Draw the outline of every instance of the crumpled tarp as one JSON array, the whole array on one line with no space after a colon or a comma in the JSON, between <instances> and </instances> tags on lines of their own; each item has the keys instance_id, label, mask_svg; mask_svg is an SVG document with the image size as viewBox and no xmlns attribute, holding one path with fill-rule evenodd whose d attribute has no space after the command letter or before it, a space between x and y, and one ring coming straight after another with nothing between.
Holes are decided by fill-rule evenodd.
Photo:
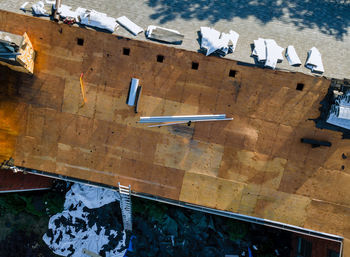
<instances>
[{"instance_id":1,"label":"crumpled tarp","mask_svg":"<svg viewBox=\"0 0 350 257\"><path fill-rule=\"evenodd\" d=\"M305 66L310 69L314 72L318 72L323 73L324 71L324 69L320 52L318 50L316 47L312 47L308 52L308 57Z\"/></svg>"},{"instance_id":2,"label":"crumpled tarp","mask_svg":"<svg viewBox=\"0 0 350 257\"><path fill-rule=\"evenodd\" d=\"M116 231L99 225L89 220L89 213L86 208L92 209L100 207L104 205L120 199L118 192L112 190L84 185L75 183L67 193L63 212L54 215L49 219L48 231L43 237L44 242L52 249L55 254L63 256L81 257L84 248L97 254L113 240L116 246L115 248L106 252L106 257L120 257L124 256L126 249L125 245L126 235L124 231Z\"/></svg>"},{"instance_id":3,"label":"crumpled tarp","mask_svg":"<svg viewBox=\"0 0 350 257\"><path fill-rule=\"evenodd\" d=\"M206 49L206 56L207 56L218 50L223 54L225 55L229 53L230 52L234 52L238 41L239 35L239 34L232 30L230 30L228 34L226 33L221 33L218 31L212 28L208 27L201 27L200 30L202 38L201 39L201 48Z\"/></svg>"}]
</instances>

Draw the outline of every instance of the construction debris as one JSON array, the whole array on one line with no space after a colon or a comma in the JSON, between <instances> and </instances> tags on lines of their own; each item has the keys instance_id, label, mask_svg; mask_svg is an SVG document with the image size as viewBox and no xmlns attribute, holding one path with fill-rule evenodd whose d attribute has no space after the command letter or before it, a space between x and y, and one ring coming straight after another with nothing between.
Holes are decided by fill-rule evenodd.
<instances>
[{"instance_id":1,"label":"construction debris","mask_svg":"<svg viewBox=\"0 0 350 257\"><path fill-rule=\"evenodd\" d=\"M33 14L39 16L49 16L51 10L52 4L48 5L47 6L47 1L46 4L42 1L38 1L37 3L33 4L31 8L32 8ZM21 9L22 7L24 8L26 6L22 6Z\"/></svg>"},{"instance_id":2,"label":"construction debris","mask_svg":"<svg viewBox=\"0 0 350 257\"><path fill-rule=\"evenodd\" d=\"M284 49L283 47L278 46L274 39L267 39L259 38L258 40L254 40L254 45L255 47L253 51L252 55L257 57L258 62L263 62L265 61L264 65L273 69L275 69L277 63L282 61L283 57L282 53Z\"/></svg>"},{"instance_id":3,"label":"construction debris","mask_svg":"<svg viewBox=\"0 0 350 257\"><path fill-rule=\"evenodd\" d=\"M324 71L323 63L322 62L322 58L320 53L316 47L312 47L308 52L308 57L305 66L310 69L311 69L312 72L316 72L323 73Z\"/></svg>"},{"instance_id":4,"label":"construction debris","mask_svg":"<svg viewBox=\"0 0 350 257\"><path fill-rule=\"evenodd\" d=\"M208 27L201 27L200 30L202 38L201 39L201 48L206 50L206 56L207 56L215 52L217 52L221 55L225 55L229 53L233 53L235 50L239 36L239 34L232 30L230 30L228 34L226 33L221 33L218 31L212 28Z\"/></svg>"},{"instance_id":5,"label":"construction debris","mask_svg":"<svg viewBox=\"0 0 350 257\"><path fill-rule=\"evenodd\" d=\"M335 101L333 105L331 106L327 120L327 124L328 123L350 130L350 90L348 90L345 94L337 96Z\"/></svg>"},{"instance_id":6,"label":"construction debris","mask_svg":"<svg viewBox=\"0 0 350 257\"><path fill-rule=\"evenodd\" d=\"M30 40L27 34L25 32L22 36L6 32L0 31L0 64L7 66L11 69L17 71L26 73L33 74L34 68L35 51L34 50Z\"/></svg>"},{"instance_id":7,"label":"construction debris","mask_svg":"<svg viewBox=\"0 0 350 257\"><path fill-rule=\"evenodd\" d=\"M139 83L139 79L133 78L132 79L130 85L129 94L127 103L129 106L133 106L135 105L135 101L138 87Z\"/></svg>"},{"instance_id":8,"label":"construction debris","mask_svg":"<svg viewBox=\"0 0 350 257\"><path fill-rule=\"evenodd\" d=\"M295 46L289 45L287 48L285 55L288 61L291 66L301 65L301 62L298 56L294 47Z\"/></svg>"},{"instance_id":9,"label":"construction debris","mask_svg":"<svg viewBox=\"0 0 350 257\"><path fill-rule=\"evenodd\" d=\"M117 22L122 26L132 33L132 34L136 36L140 33L143 32L143 29L139 26L130 20L125 16L123 16L118 18L117 17Z\"/></svg>"},{"instance_id":10,"label":"construction debris","mask_svg":"<svg viewBox=\"0 0 350 257\"><path fill-rule=\"evenodd\" d=\"M175 30L156 26L152 25L149 25L146 31L146 37L149 39L151 39L163 42L174 44L181 44L183 40L184 36L179 32Z\"/></svg>"},{"instance_id":11,"label":"construction debris","mask_svg":"<svg viewBox=\"0 0 350 257\"><path fill-rule=\"evenodd\" d=\"M116 21L115 18L109 17L104 13L98 12L94 10L93 9L89 10L82 8L79 7L75 12L79 13L78 14L78 18L80 23L84 25L98 28L107 30L113 33L118 27L119 26Z\"/></svg>"},{"instance_id":12,"label":"construction debris","mask_svg":"<svg viewBox=\"0 0 350 257\"><path fill-rule=\"evenodd\" d=\"M142 86L140 86L137 88L135 104L135 110L134 108L135 113L138 113L139 100L141 96L142 90Z\"/></svg>"},{"instance_id":13,"label":"construction debris","mask_svg":"<svg viewBox=\"0 0 350 257\"><path fill-rule=\"evenodd\" d=\"M84 249L98 254L103 251L107 257L120 257L124 256L127 247L125 247L126 235L124 231L120 227L110 228L97 222L95 216L98 215L94 209L99 208L112 202L120 200L119 193L115 191L106 189L78 184L74 184L67 193L63 212L55 215L50 218L48 232L43 236L43 240L56 255L64 256L81 257ZM109 247L113 245L112 249Z\"/></svg>"},{"instance_id":14,"label":"construction debris","mask_svg":"<svg viewBox=\"0 0 350 257\"><path fill-rule=\"evenodd\" d=\"M66 18L74 18L76 21L78 18L79 13L75 12L77 11L72 11L71 9L72 7L65 5L62 4L58 9L58 14L59 14L61 18L65 19Z\"/></svg>"}]
</instances>

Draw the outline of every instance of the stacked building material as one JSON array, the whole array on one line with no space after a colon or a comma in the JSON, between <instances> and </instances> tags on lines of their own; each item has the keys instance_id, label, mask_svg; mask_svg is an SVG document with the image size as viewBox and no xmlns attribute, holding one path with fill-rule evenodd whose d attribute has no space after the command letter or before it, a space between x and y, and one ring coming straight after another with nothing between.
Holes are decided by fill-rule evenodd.
<instances>
[{"instance_id":1,"label":"stacked building material","mask_svg":"<svg viewBox=\"0 0 350 257\"><path fill-rule=\"evenodd\" d=\"M321 54L316 47L312 47L308 52L308 57L305 66L310 69L312 70L310 71L316 72L323 73L324 71Z\"/></svg>"},{"instance_id":2,"label":"stacked building material","mask_svg":"<svg viewBox=\"0 0 350 257\"><path fill-rule=\"evenodd\" d=\"M264 65L273 69L275 69L277 63L282 61L283 57L282 53L284 49L283 47L278 46L274 39L267 39L259 38L258 40L254 40L254 45L255 47L253 51L252 55L257 57L258 62L264 62Z\"/></svg>"},{"instance_id":3,"label":"stacked building material","mask_svg":"<svg viewBox=\"0 0 350 257\"><path fill-rule=\"evenodd\" d=\"M239 35L239 34L232 30L227 34L228 33L221 33L218 31L212 28L206 27L201 27L200 31L202 36L201 41L201 48L206 50L206 54L207 56L215 52L217 52L221 55L225 55L229 53L230 52L234 52L238 41Z\"/></svg>"}]
</instances>

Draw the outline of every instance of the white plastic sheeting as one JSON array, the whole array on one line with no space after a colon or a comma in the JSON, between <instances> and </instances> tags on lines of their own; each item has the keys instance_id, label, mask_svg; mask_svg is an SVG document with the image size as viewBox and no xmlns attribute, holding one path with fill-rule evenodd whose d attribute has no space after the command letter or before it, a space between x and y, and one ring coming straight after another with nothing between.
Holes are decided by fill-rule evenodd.
<instances>
[{"instance_id":1,"label":"white plastic sheeting","mask_svg":"<svg viewBox=\"0 0 350 257\"><path fill-rule=\"evenodd\" d=\"M106 252L106 257L123 257L126 251L120 249L125 247L126 235L124 231L120 231L110 230L95 224L89 227L89 213L85 212L83 208L98 208L104 205L120 199L118 192L106 189L78 184L74 184L67 193L64 205L64 211L51 217L49 221L49 230L52 234L46 233L43 237L44 242L52 249L55 254L63 256L82 257L83 248L95 253L99 253L104 246L109 244L111 237L113 241L121 238L116 247L112 250Z\"/></svg>"},{"instance_id":2,"label":"white plastic sheeting","mask_svg":"<svg viewBox=\"0 0 350 257\"><path fill-rule=\"evenodd\" d=\"M140 33L143 32L143 29L139 26L133 22L125 16L124 16L117 18L117 22L124 27L129 31L136 36Z\"/></svg>"},{"instance_id":3,"label":"white plastic sheeting","mask_svg":"<svg viewBox=\"0 0 350 257\"><path fill-rule=\"evenodd\" d=\"M90 209L98 208L109 203L121 200L118 191L110 190L98 187L88 186L82 184L76 183L71 187L70 191L67 192L66 196L66 200L64 206L65 209L68 209L71 204L77 205L81 201L84 205Z\"/></svg>"},{"instance_id":4,"label":"white plastic sheeting","mask_svg":"<svg viewBox=\"0 0 350 257\"><path fill-rule=\"evenodd\" d=\"M324 71L321 54L316 47L312 47L308 52L308 57L306 63L306 67L310 69L314 72L318 72L323 73Z\"/></svg>"},{"instance_id":5,"label":"white plastic sheeting","mask_svg":"<svg viewBox=\"0 0 350 257\"><path fill-rule=\"evenodd\" d=\"M89 26L107 30L111 32L114 32L118 27L118 25L115 18L109 17L104 13L98 12L92 9L93 10L87 10L83 8L77 8L75 12L77 12L79 16L81 24Z\"/></svg>"},{"instance_id":6,"label":"white plastic sheeting","mask_svg":"<svg viewBox=\"0 0 350 257\"><path fill-rule=\"evenodd\" d=\"M218 31L212 28L208 27L201 27L200 30L202 38L201 39L201 48L206 49L206 54L207 56L218 50L220 50L223 54L227 55L229 51L233 52L235 51L239 36L239 34L232 30L229 31L229 33L221 33Z\"/></svg>"},{"instance_id":7,"label":"white plastic sheeting","mask_svg":"<svg viewBox=\"0 0 350 257\"><path fill-rule=\"evenodd\" d=\"M298 56L294 47L295 46L290 45L287 47L286 54L285 54L288 61L290 65L294 66L295 65L300 65L301 63L301 62Z\"/></svg>"},{"instance_id":8,"label":"white plastic sheeting","mask_svg":"<svg viewBox=\"0 0 350 257\"><path fill-rule=\"evenodd\" d=\"M278 46L274 39L267 39L259 38L258 40L254 40L254 46L255 46L252 54L258 58L256 59L260 62L265 62L265 66L275 69L277 63L283 60L283 56L282 51L283 53L284 48Z\"/></svg>"}]
</instances>

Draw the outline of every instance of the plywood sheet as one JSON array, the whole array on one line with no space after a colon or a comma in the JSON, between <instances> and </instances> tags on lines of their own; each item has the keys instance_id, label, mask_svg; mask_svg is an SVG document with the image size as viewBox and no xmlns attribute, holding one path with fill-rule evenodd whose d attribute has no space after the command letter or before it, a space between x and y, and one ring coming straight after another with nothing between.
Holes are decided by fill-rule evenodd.
<instances>
[{"instance_id":1,"label":"plywood sheet","mask_svg":"<svg viewBox=\"0 0 350 257\"><path fill-rule=\"evenodd\" d=\"M0 29L18 34L27 32L37 53L34 76L19 74L0 68L0 160L14 158L16 165L114 186L119 182L130 185L135 191L287 223L349 237L350 216L348 211L349 205L350 144L347 140L343 140L340 133L316 129L313 119L318 117L320 102L326 95L330 81L324 78L243 66L234 61L204 55L151 43L126 39L109 34L55 23L32 17L0 11ZM235 120L215 123L209 122L158 128L151 128L137 122L141 116L194 114L215 114L224 113ZM137 114L126 103L130 81L134 77L139 78L143 89ZM304 137L332 141L332 147L313 148L299 141ZM79 79L82 72L88 101L83 107ZM84 46L77 45L76 37L84 38ZM157 62L155 58L160 54L164 56L164 63ZM200 63L197 71L191 68L192 62ZM296 90L297 83L304 83L303 91ZM123 48L130 48L130 55L123 55ZM228 77L231 69L236 71L236 77Z\"/></svg>"}]
</instances>

